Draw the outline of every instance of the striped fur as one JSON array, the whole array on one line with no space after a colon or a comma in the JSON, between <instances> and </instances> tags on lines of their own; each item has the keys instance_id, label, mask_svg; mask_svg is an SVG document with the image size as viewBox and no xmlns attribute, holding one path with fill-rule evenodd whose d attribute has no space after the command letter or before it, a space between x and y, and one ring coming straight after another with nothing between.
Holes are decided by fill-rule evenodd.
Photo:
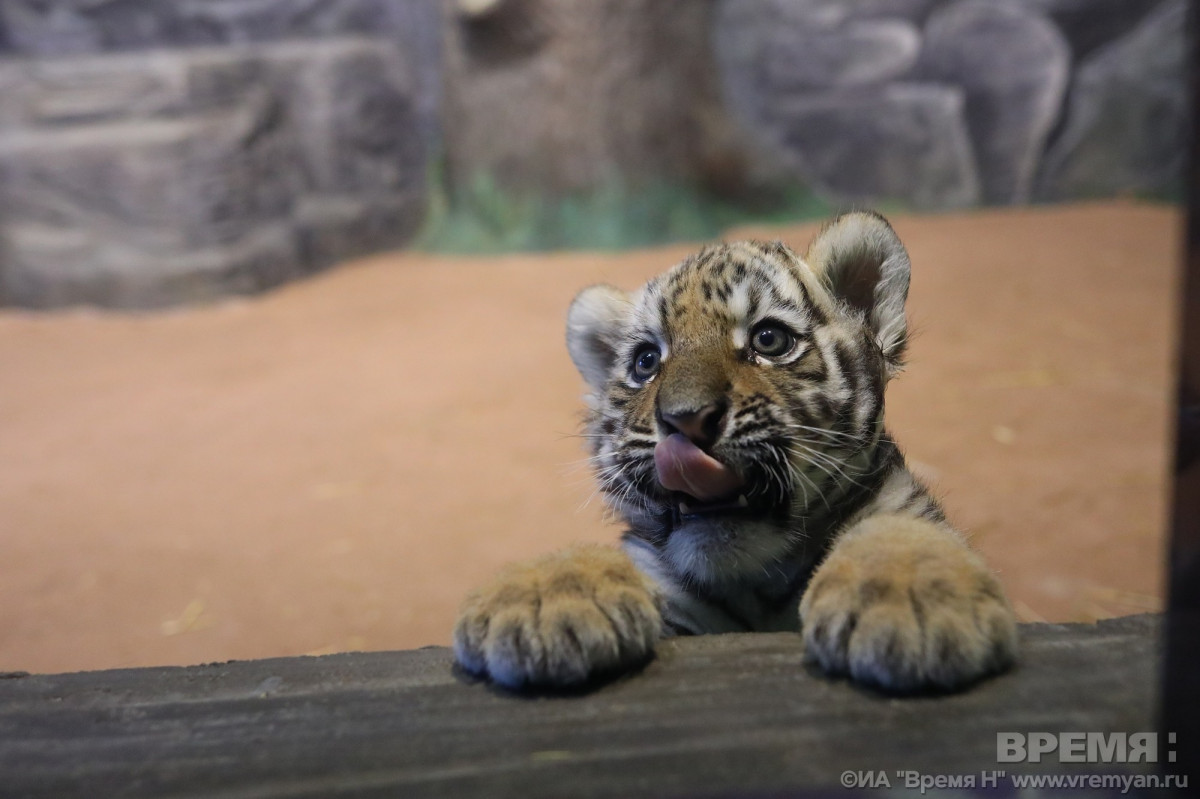
<instances>
[{"instance_id":1,"label":"striped fur","mask_svg":"<svg viewBox=\"0 0 1200 799\"><path fill-rule=\"evenodd\" d=\"M568 348L590 387L587 433L603 496L627 525L622 546L648 588L665 634L804 629L810 658L828 669L891 688L960 685L1011 662L1015 642L1011 612L996 581L948 523L938 503L909 470L883 424L885 384L899 371L908 339L903 309L910 275L907 254L887 222L875 214L857 212L840 217L820 233L803 259L781 242L745 241L706 247L631 295L603 285L579 294L568 316ZM691 498L664 489L655 468L655 448L672 430L666 419L720 407L706 452L743 480L738 509L714 504L697 511ZM487 635L460 646L460 662L476 662L478 672L517 674L516 684L561 657L578 673L588 672L565 642L560 653L546 642L563 631L541 629L525 615L519 633L528 667L523 670L499 654L494 669L486 666ZM764 325L786 332L787 351L764 355L751 342ZM459 627L514 610L499 599L490 604L477 595ZM645 617L601 607L616 629ZM655 352L652 374L633 367L646 350ZM576 575L593 595L600 586ZM529 640L538 639L537 656L529 654Z\"/></svg>"}]
</instances>

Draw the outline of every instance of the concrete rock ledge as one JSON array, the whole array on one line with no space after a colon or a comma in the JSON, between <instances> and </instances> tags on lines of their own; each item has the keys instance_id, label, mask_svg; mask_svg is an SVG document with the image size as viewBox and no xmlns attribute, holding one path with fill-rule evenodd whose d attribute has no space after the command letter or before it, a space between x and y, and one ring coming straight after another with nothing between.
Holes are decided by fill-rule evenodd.
<instances>
[{"instance_id":1,"label":"concrete rock ledge","mask_svg":"<svg viewBox=\"0 0 1200 799\"><path fill-rule=\"evenodd\" d=\"M800 637L789 634L739 634L668 641L643 672L573 696L520 696L504 693L459 674L447 648L249 661L180 668L135 669L58 675L0 675L0 794L13 797L156 796L316 797L321 796L775 796L799 787L837 788L843 771L886 772L897 786L896 771L936 775L1025 774L1146 772L1152 765L1063 766L1057 763L997 764L998 731L1138 732L1152 730L1160 665L1159 616L1145 614L1086 625L1023 625L1020 667L957 695L892 698L822 676L803 666Z\"/></svg>"}]
</instances>

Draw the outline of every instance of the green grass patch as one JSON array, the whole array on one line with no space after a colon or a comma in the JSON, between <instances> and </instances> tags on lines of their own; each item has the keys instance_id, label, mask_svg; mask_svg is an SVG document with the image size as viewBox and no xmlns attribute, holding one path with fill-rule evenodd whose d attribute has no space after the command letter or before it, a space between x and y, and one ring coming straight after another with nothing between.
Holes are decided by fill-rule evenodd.
<instances>
[{"instance_id":1,"label":"green grass patch","mask_svg":"<svg viewBox=\"0 0 1200 799\"><path fill-rule=\"evenodd\" d=\"M831 207L803 186L777 190L772 198L750 207L693 186L659 183L633 188L615 181L589 193L556 198L516 195L501 189L488 176L480 176L452 201L438 170L431 170L432 193L428 217L414 245L427 251L461 254L491 254L512 252L583 249L592 250L620 250L670 242L709 239L734 226L751 223L786 223L826 217Z\"/></svg>"}]
</instances>

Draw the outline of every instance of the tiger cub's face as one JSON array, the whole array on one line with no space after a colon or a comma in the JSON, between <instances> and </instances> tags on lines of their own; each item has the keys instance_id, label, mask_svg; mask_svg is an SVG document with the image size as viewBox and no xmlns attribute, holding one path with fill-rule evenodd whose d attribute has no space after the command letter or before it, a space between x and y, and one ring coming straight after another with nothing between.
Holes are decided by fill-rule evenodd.
<instances>
[{"instance_id":1,"label":"tiger cub's face","mask_svg":"<svg viewBox=\"0 0 1200 799\"><path fill-rule=\"evenodd\" d=\"M856 212L840 217L819 235L803 259L780 243L739 242L706 247L631 295L605 285L586 289L573 301L568 320L568 344L573 360L592 389L588 428L601 489L610 505L629 522L633 534L652 544L683 576L708 584L752 578L780 562L820 528L864 474L881 429L885 382L899 367L906 340L903 306L908 287L909 259L889 225L878 215Z\"/></svg>"}]
</instances>

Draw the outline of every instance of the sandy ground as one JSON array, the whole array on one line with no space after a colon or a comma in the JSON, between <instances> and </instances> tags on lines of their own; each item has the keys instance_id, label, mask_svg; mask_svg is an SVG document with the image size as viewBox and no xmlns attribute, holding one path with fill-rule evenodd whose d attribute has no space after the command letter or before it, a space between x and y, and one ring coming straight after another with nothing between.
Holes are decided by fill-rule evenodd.
<instances>
[{"instance_id":1,"label":"sandy ground","mask_svg":"<svg viewBox=\"0 0 1200 799\"><path fill-rule=\"evenodd\" d=\"M564 311L577 288L601 280L631 287L687 254L689 245L621 254L560 254L478 259L395 253L362 261L260 298L150 315L0 312L0 670L55 671L446 644L460 596L503 563L578 541L616 540L595 499L576 430L581 386L562 344ZM1180 215L1169 208L1120 203L893 220L914 259L910 315L916 330L908 371L889 389L889 424L919 470L940 490L952 518L972 533L1026 619L1089 619L1153 609L1161 603L1166 449ZM752 230L805 246L814 227Z\"/></svg>"}]
</instances>

